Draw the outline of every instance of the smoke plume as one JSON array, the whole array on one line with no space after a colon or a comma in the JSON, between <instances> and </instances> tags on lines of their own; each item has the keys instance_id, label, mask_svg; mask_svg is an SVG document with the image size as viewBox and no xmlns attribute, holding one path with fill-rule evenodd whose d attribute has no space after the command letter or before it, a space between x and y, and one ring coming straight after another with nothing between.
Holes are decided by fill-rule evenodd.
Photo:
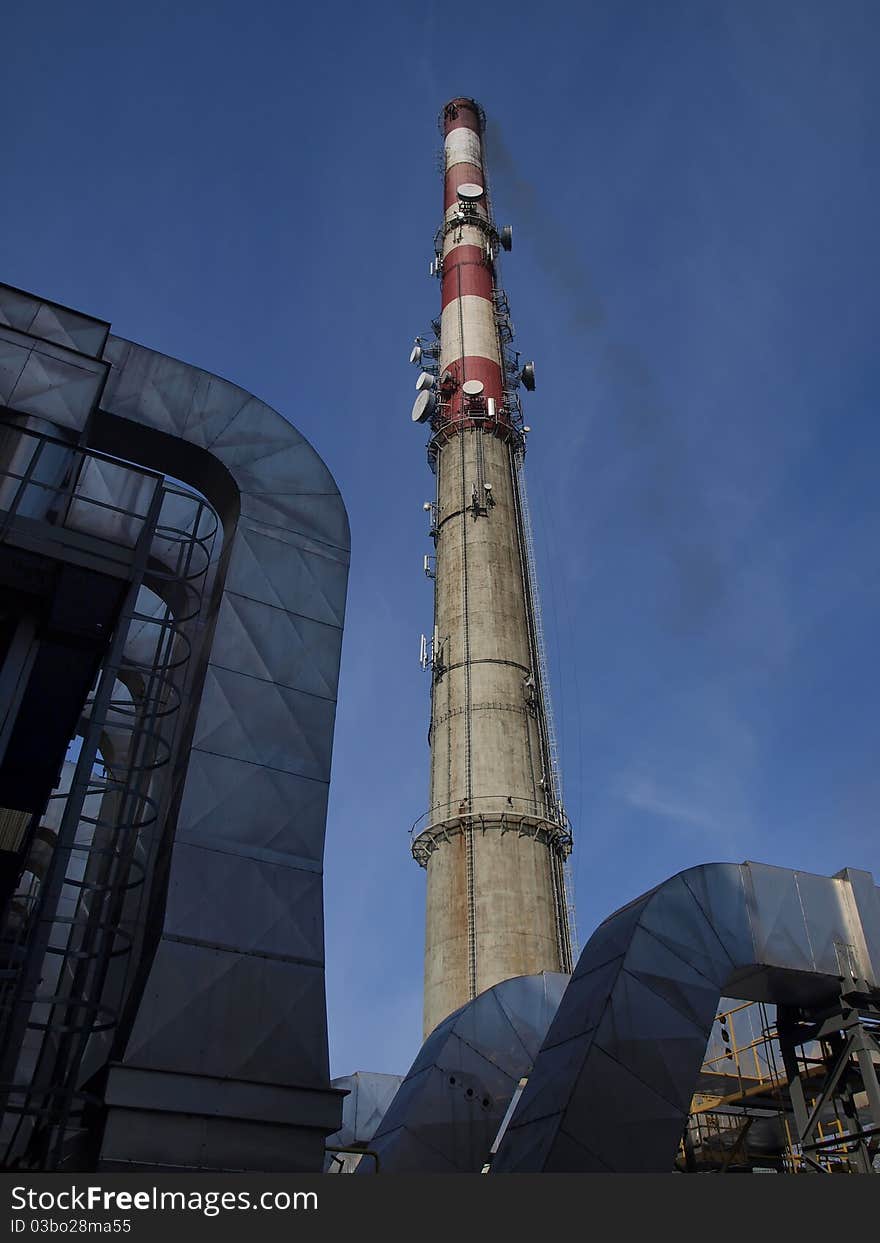
<instances>
[{"instance_id":1,"label":"smoke plume","mask_svg":"<svg viewBox=\"0 0 880 1243\"><path fill-rule=\"evenodd\" d=\"M642 352L635 346L610 339L609 320L603 300L579 254L580 247L549 214L546 197L540 197L535 186L522 177L497 125L488 123L487 162L502 185L504 204L509 205L516 225L560 299L566 322L583 342L583 367L592 369L609 397L608 425L596 431L603 460L591 455L596 469L626 482L613 499L615 513L603 516L605 525L618 524L627 514L635 520L635 534L640 541L651 541L671 566L670 621L677 629L692 630L705 626L725 595L724 571L704 491L690 463L690 439L685 420L665 402Z\"/></svg>"}]
</instances>

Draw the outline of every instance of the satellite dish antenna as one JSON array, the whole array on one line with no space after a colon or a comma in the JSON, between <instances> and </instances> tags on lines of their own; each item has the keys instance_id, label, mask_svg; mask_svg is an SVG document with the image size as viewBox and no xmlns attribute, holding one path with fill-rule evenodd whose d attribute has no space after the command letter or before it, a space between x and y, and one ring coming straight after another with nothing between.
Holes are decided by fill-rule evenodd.
<instances>
[{"instance_id":1,"label":"satellite dish antenna","mask_svg":"<svg viewBox=\"0 0 880 1243\"><path fill-rule=\"evenodd\" d=\"M436 403L434 394L427 390L418 393L413 405L411 417L413 422L420 423L424 422L429 418L433 411Z\"/></svg>"},{"instance_id":2,"label":"satellite dish antenna","mask_svg":"<svg viewBox=\"0 0 880 1243\"><path fill-rule=\"evenodd\" d=\"M502 247L505 251L510 252L512 248L512 226L508 225L504 225L500 231L499 236L499 240Z\"/></svg>"},{"instance_id":3,"label":"satellite dish antenna","mask_svg":"<svg viewBox=\"0 0 880 1243\"><path fill-rule=\"evenodd\" d=\"M474 379L465 381L462 386L462 392L468 396L478 396L483 393L484 386L482 381Z\"/></svg>"},{"instance_id":4,"label":"satellite dish antenna","mask_svg":"<svg viewBox=\"0 0 880 1243\"><path fill-rule=\"evenodd\" d=\"M471 202L476 201L483 197L484 192L484 188L476 183L470 183L466 182L459 186L457 192L459 198L466 202Z\"/></svg>"},{"instance_id":5,"label":"satellite dish antenna","mask_svg":"<svg viewBox=\"0 0 880 1243\"><path fill-rule=\"evenodd\" d=\"M414 365L420 365L422 354L422 347L417 343L414 346L409 357L409 362Z\"/></svg>"},{"instance_id":6,"label":"satellite dish antenna","mask_svg":"<svg viewBox=\"0 0 880 1243\"><path fill-rule=\"evenodd\" d=\"M430 389L434 386L435 380L434 376L426 371L420 373L415 386L417 391L420 392Z\"/></svg>"},{"instance_id":7,"label":"satellite dish antenna","mask_svg":"<svg viewBox=\"0 0 880 1243\"><path fill-rule=\"evenodd\" d=\"M535 366L534 361L529 361L523 366L520 376L522 382L525 388L529 391L535 391Z\"/></svg>"}]
</instances>

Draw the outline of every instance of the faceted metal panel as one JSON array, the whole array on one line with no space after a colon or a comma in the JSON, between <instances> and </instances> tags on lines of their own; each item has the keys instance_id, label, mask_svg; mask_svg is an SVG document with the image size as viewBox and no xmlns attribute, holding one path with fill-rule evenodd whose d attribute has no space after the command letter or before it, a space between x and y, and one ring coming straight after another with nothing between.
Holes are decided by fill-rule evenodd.
<instances>
[{"instance_id":1,"label":"faceted metal panel","mask_svg":"<svg viewBox=\"0 0 880 1243\"><path fill-rule=\"evenodd\" d=\"M346 514L330 471L303 437L273 410L234 385L175 360L111 336L105 356L114 362L105 407L122 416L205 448L230 471L240 490L242 515L317 539L347 552L350 539Z\"/></svg>"},{"instance_id":2,"label":"faceted metal panel","mask_svg":"<svg viewBox=\"0 0 880 1243\"><path fill-rule=\"evenodd\" d=\"M750 883L757 956L761 962L784 962L805 971L815 970L815 961L807 933L797 874L780 869L759 866L751 869Z\"/></svg>"},{"instance_id":3,"label":"faceted metal panel","mask_svg":"<svg viewBox=\"0 0 880 1243\"><path fill-rule=\"evenodd\" d=\"M22 332L28 331L41 304L41 300L35 296L5 285L0 285L0 325L7 326Z\"/></svg>"},{"instance_id":4,"label":"faceted metal panel","mask_svg":"<svg viewBox=\"0 0 880 1243\"><path fill-rule=\"evenodd\" d=\"M30 333L44 340L66 346L78 352L95 357L100 357L109 332L109 325L88 319L80 314L50 303L43 303L39 308L29 329Z\"/></svg>"},{"instance_id":5,"label":"faceted metal panel","mask_svg":"<svg viewBox=\"0 0 880 1243\"><path fill-rule=\"evenodd\" d=\"M228 590L330 625L342 626L348 561L338 550L295 534L242 519L239 523L226 583Z\"/></svg>"},{"instance_id":6,"label":"faceted metal panel","mask_svg":"<svg viewBox=\"0 0 880 1243\"><path fill-rule=\"evenodd\" d=\"M707 999L711 997L710 1006L715 1003L716 986L679 957L667 949L642 928L636 928L626 960L628 974L654 992L657 996L670 1002L680 1014L699 1024L706 1009Z\"/></svg>"},{"instance_id":7,"label":"faceted metal panel","mask_svg":"<svg viewBox=\"0 0 880 1243\"><path fill-rule=\"evenodd\" d=\"M150 426L171 436L182 438L188 415L195 403L196 393L207 384L204 374L198 369L158 353L110 336L104 356L113 364L103 404L110 412L139 424ZM246 399L242 392L240 404Z\"/></svg>"},{"instance_id":8,"label":"faceted metal panel","mask_svg":"<svg viewBox=\"0 0 880 1243\"><path fill-rule=\"evenodd\" d=\"M547 1166L547 1173L564 1173L574 1169L587 1173L608 1173L610 1168L598 1158L563 1132L555 1144Z\"/></svg>"},{"instance_id":9,"label":"faceted metal panel","mask_svg":"<svg viewBox=\"0 0 880 1243\"><path fill-rule=\"evenodd\" d=\"M0 330L0 402L8 404L17 383L26 365L31 352L31 346L27 341Z\"/></svg>"},{"instance_id":10,"label":"faceted metal panel","mask_svg":"<svg viewBox=\"0 0 880 1243\"><path fill-rule=\"evenodd\" d=\"M705 1013L714 1011L718 998L713 991L704 995L704 1012L701 1022L692 1021L671 1001L660 996L625 969L619 977L594 1036L595 1044L610 1053L617 1062L651 1084L659 1095L686 1112L692 1098L695 1074L705 1053L707 1037L704 1031Z\"/></svg>"},{"instance_id":11,"label":"faceted metal panel","mask_svg":"<svg viewBox=\"0 0 880 1243\"><path fill-rule=\"evenodd\" d=\"M638 923L645 907L651 896L650 892L621 909L616 915L602 923L594 932L575 966L572 980L624 955L628 947L632 930Z\"/></svg>"},{"instance_id":12,"label":"faceted metal panel","mask_svg":"<svg viewBox=\"0 0 880 1243\"><path fill-rule=\"evenodd\" d=\"M845 882L851 921L857 930L855 938L860 948L860 958L865 979L876 984L880 982L880 891L875 887L870 873L856 869L845 869L836 876Z\"/></svg>"},{"instance_id":13,"label":"faceted metal panel","mask_svg":"<svg viewBox=\"0 0 880 1243\"><path fill-rule=\"evenodd\" d=\"M591 1055L588 1074L580 1073L566 1121L549 1154L545 1168L557 1172L580 1172L579 1152L571 1147L572 1141L599 1160L609 1171L656 1172L652 1155L659 1149L669 1153L664 1169L671 1169L690 1097L682 1110L646 1084L626 1066L600 1048L595 1048ZM582 1118L589 1115L597 1124L587 1127L579 1125ZM705 1044L695 1054L697 1068L705 1050Z\"/></svg>"},{"instance_id":14,"label":"faceted metal panel","mask_svg":"<svg viewBox=\"0 0 880 1243\"><path fill-rule=\"evenodd\" d=\"M401 1095L401 1102L409 1105L406 1125L394 1125L398 1115L397 1099L393 1102L370 1146L379 1154L381 1173L479 1172L485 1161L504 1110L483 1106L482 1084L474 1075L461 1072L458 1068L451 1075L449 1068L432 1065L419 1074L417 1093ZM361 1163L358 1174L370 1174L370 1163ZM418 1155L419 1164L414 1164L413 1148ZM412 1124L417 1112L417 1124Z\"/></svg>"},{"instance_id":15,"label":"faceted metal panel","mask_svg":"<svg viewBox=\"0 0 880 1243\"><path fill-rule=\"evenodd\" d=\"M2 328L0 332L0 402L12 410L44 418L64 428L81 428L91 413L104 385L107 372L106 364L72 352L61 346L39 341L10 329Z\"/></svg>"},{"instance_id":16,"label":"faceted metal panel","mask_svg":"<svg viewBox=\"0 0 880 1243\"><path fill-rule=\"evenodd\" d=\"M664 1172L671 1169L719 1001L725 992L745 1000L783 1000L790 979L803 1003L821 1004L848 984L834 946L845 935L867 962L879 954L880 892L856 873L857 893L845 876L827 878L754 864L714 864L683 871L607 920L585 946L492 1166L493 1172L594 1171ZM880 994L880 986L864 972L868 983Z\"/></svg>"},{"instance_id":17,"label":"faceted metal panel","mask_svg":"<svg viewBox=\"0 0 880 1243\"><path fill-rule=\"evenodd\" d=\"M568 980L566 975L546 973L506 980L483 993L442 1022L428 1038L391 1103L369 1147L379 1152L381 1172L480 1172L520 1078L527 1075ZM368 1174L370 1162L360 1162L357 1173Z\"/></svg>"},{"instance_id":18,"label":"faceted metal panel","mask_svg":"<svg viewBox=\"0 0 880 1243\"><path fill-rule=\"evenodd\" d=\"M257 954L267 954L320 967L323 960L322 878L320 873L189 844L179 842L175 847L165 920L165 931L168 936L181 935L212 946ZM232 887L238 891L238 902L230 903L225 899Z\"/></svg>"},{"instance_id":19,"label":"faceted metal panel","mask_svg":"<svg viewBox=\"0 0 880 1243\"><path fill-rule=\"evenodd\" d=\"M390 1171L401 1174L414 1173L455 1173L460 1172L455 1162L419 1136L414 1136L403 1128L396 1132L389 1134L383 1141L380 1171L384 1173ZM370 1160L362 1160L354 1173L367 1174L372 1164Z\"/></svg>"},{"instance_id":20,"label":"faceted metal panel","mask_svg":"<svg viewBox=\"0 0 880 1243\"><path fill-rule=\"evenodd\" d=\"M191 753L186 785L178 819L177 839L217 843L227 849L234 847L254 857L272 855L282 862L291 856L313 860L320 866L322 858L328 794L327 782L273 770L262 765L196 750Z\"/></svg>"},{"instance_id":21,"label":"faceted metal panel","mask_svg":"<svg viewBox=\"0 0 880 1243\"><path fill-rule=\"evenodd\" d=\"M692 893L697 904L711 927L724 945L736 945L740 947L738 953L743 959L748 957L748 942L754 943L754 935L749 916L743 869L736 864L716 864L693 869L682 874L682 881Z\"/></svg>"},{"instance_id":22,"label":"faceted metal panel","mask_svg":"<svg viewBox=\"0 0 880 1243\"><path fill-rule=\"evenodd\" d=\"M846 903L842 900L846 886L835 884L832 891L833 897L830 901L823 885L823 878L800 872L797 875L797 884L804 916L806 936L808 940L812 957L814 970L828 974L836 974L841 968L841 951L848 946L855 952L854 938Z\"/></svg>"},{"instance_id":23,"label":"faceted metal panel","mask_svg":"<svg viewBox=\"0 0 880 1243\"><path fill-rule=\"evenodd\" d=\"M521 1038L504 1007L500 1004L496 994L490 990L480 995L462 1012L455 1026L456 1035L465 1045L479 1051L479 1055L500 1068L508 1066L519 1060L529 1060L529 1043L533 1049L540 1046L542 1033L535 1038L534 1031L530 1043L527 1033L525 1039ZM488 1046L484 1034L488 1031L493 1032L493 1043Z\"/></svg>"},{"instance_id":24,"label":"faceted metal panel","mask_svg":"<svg viewBox=\"0 0 880 1243\"><path fill-rule=\"evenodd\" d=\"M343 1124L340 1130L326 1139L329 1146L344 1147L355 1144L368 1146L402 1082L401 1076L369 1072L356 1072L351 1075L332 1080L332 1087L349 1092L343 1104Z\"/></svg>"},{"instance_id":25,"label":"faceted metal panel","mask_svg":"<svg viewBox=\"0 0 880 1243\"><path fill-rule=\"evenodd\" d=\"M207 672L194 745L213 754L237 758L318 780L327 780L330 764L330 752L336 700L310 695L212 664Z\"/></svg>"},{"instance_id":26,"label":"faceted metal panel","mask_svg":"<svg viewBox=\"0 0 880 1243\"><path fill-rule=\"evenodd\" d=\"M562 1043L571 1038L593 1030L601 1020L604 1010L605 998L616 982L624 963L623 955L601 964L592 970L581 971L583 953L576 974L572 976L566 993L570 1002L564 1011L558 1009L554 1016L552 1030L554 1043Z\"/></svg>"},{"instance_id":27,"label":"faceted metal panel","mask_svg":"<svg viewBox=\"0 0 880 1243\"><path fill-rule=\"evenodd\" d=\"M228 590L223 597L212 649L212 662L218 665L237 667L242 673L328 699L333 699L340 656L342 633L341 628L278 608L273 608Z\"/></svg>"},{"instance_id":28,"label":"faceted metal panel","mask_svg":"<svg viewBox=\"0 0 880 1243\"><path fill-rule=\"evenodd\" d=\"M100 357L108 336L109 324L74 310L41 300L35 296L0 284L0 323L43 340L55 343L94 357Z\"/></svg>"},{"instance_id":29,"label":"faceted metal panel","mask_svg":"<svg viewBox=\"0 0 880 1243\"><path fill-rule=\"evenodd\" d=\"M514 1035L525 1056L532 1060L536 1049L540 1048L547 1029L547 1016L555 1014L560 996L560 976L547 973L540 977L543 983L543 997L540 1003L536 1004L530 977L520 977L510 980L507 989L491 991L492 1004L497 1005L510 1024ZM485 1042L481 1042L481 1050L495 1060L494 1049L487 1052ZM511 1041L509 1057L516 1056L516 1047ZM510 1063L506 1054L500 1064L507 1067ZM502 1024L498 1024L501 1031L506 1030ZM489 994L484 994L488 1003Z\"/></svg>"},{"instance_id":30,"label":"faceted metal panel","mask_svg":"<svg viewBox=\"0 0 880 1243\"><path fill-rule=\"evenodd\" d=\"M526 1123L536 1124L547 1118L551 1118L556 1126L556 1116L566 1108L571 1096L571 1083L577 1080L586 1055L581 1042L568 1041L551 1046L545 1044L540 1051L542 1066L540 1080L529 1093L528 1100L523 1100L516 1114L520 1128L524 1129ZM532 1142L531 1132L527 1138Z\"/></svg>"},{"instance_id":31,"label":"faceted metal panel","mask_svg":"<svg viewBox=\"0 0 880 1243\"><path fill-rule=\"evenodd\" d=\"M234 951L218 950L165 936L160 942L123 1062L143 1068L251 1080L257 1083L297 1084L329 1088L323 967L301 965Z\"/></svg>"},{"instance_id":32,"label":"faceted metal panel","mask_svg":"<svg viewBox=\"0 0 880 1243\"><path fill-rule=\"evenodd\" d=\"M705 978L720 985L728 977L734 960L715 932L707 916L684 881L683 876L676 876L656 890L645 907L638 925L650 932L669 950L680 957ZM751 944L736 947L740 954L750 955Z\"/></svg>"},{"instance_id":33,"label":"faceted metal panel","mask_svg":"<svg viewBox=\"0 0 880 1243\"><path fill-rule=\"evenodd\" d=\"M334 496L308 493L288 495L281 493L273 495L254 492L242 495L242 515L260 523L275 524L311 535L327 543L330 548L338 547L343 540L347 539L348 519Z\"/></svg>"}]
</instances>

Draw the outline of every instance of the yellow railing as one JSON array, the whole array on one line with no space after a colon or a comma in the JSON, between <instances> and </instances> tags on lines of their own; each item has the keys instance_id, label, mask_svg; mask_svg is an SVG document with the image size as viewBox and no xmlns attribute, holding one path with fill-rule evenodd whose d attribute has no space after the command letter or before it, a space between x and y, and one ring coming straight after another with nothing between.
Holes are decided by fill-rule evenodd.
<instances>
[{"instance_id":1,"label":"yellow railing","mask_svg":"<svg viewBox=\"0 0 880 1243\"><path fill-rule=\"evenodd\" d=\"M778 1106L778 1116L785 1143L781 1165L786 1172L799 1172L805 1164L787 1106L788 1079L784 1071L775 1028L762 1003L747 1002L717 1013L702 1069L702 1089L693 1098L688 1124L679 1149L679 1166L687 1166L686 1137L693 1153L702 1149L701 1164L724 1171L738 1155L748 1163L749 1102L760 1096ZM848 1167L846 1157L831 1144L812 1157L830 1173ZM823 1059L801 1054L801 1083L806 1087L814 1076L819 1088L824 1077ZM846 1137L841 1119L817 1125L819 1142ZM718 1076L717 1091L707 1091L706 1076ZM806 1102L811 1109L818 1099L818 1093ZM763 1164L758 1156L753 1164ZM722 1052L714 1052L720 1043Z\"/></svg>"}]
</instances>

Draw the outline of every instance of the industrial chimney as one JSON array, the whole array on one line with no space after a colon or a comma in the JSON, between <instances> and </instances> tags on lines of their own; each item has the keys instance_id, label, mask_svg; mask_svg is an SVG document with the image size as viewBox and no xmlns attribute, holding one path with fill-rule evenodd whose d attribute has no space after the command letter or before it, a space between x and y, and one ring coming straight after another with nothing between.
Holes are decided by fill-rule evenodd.
<instances>
[{"instance_id":1,"label":"industrial chimney","mask_svg":"<svg viewBox=\"0 0 880 1243\"><path fill-rule=\"evenodd\" d=\"M526 436L518 390L535 388L534 364L522 364L515 350L507 298L496 282L498 251L511 249L512 230L494 225L484 161L484 113L474 100L459 98L448 103L440 116L445 148L444 213L430 270L441 282L441 314L430 337L417 337L410 360L421 367L412 418L429 426L428 457L436 478L436 500L426 503L435 553L425 559L425 572L434 578L434 625L432 638L422 637L422 664L431 672L430 781L429 810L416 823L411 852L427 872L424 1027L426 1035L451 1012L497 982L517 975L572 970L572 944L565 862L571 850L571 832L562 804L546 675L531 533L522 472Z\"/></svg>"}]
</instances>

